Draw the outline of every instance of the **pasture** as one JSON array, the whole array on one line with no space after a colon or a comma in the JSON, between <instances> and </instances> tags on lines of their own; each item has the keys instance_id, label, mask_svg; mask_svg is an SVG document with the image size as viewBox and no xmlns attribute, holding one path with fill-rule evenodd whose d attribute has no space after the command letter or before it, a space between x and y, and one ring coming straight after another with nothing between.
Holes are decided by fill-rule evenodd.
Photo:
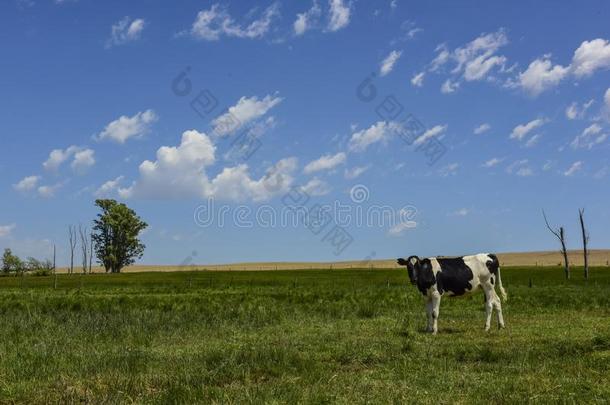
<instances>
[{"instance_id":1,"label":"pasture","mask_svg":"<svg viewBox=\"0 0 610 405\"><path fill-rule=\"evenodd\" d=\"M257 403L360 403L415 402L419 403L558 402L606 403L610 394L610 269L593 267L589 282L582 280L582 269L575 268L571 281L565 281L560 267L503 267L502 278L510 299L503 305L507 329L483 333L484 315L482 291L464 298L442 299L438 336L424 334L425 314L421 297L401 269L367 270L318 270L250 272L175 272L59 276L55 290L53 277L0 277L0 403L55 403L59 402L134 403L252 402Z\"/></svg>"}]
</instances>

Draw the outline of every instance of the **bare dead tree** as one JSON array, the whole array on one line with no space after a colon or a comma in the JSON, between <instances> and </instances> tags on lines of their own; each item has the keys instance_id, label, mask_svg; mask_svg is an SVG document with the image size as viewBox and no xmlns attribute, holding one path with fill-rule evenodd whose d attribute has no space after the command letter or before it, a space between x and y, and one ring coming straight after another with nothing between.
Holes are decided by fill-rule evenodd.
<instances>
[{"instance_id":1,"label":"bare dead tree","mask_svg":"<svg viewBox=\"0 0 610 405\"><path fill-rule=\"evenodd\" d=\"M56 246L54 243L53 250L53 266L54 284L54 289L58 288L57 287L57 281L56 262Z\"/></svg>"},{"instance_id":2,"label":"bare dead tree","mask_svg":"<svg viewBox=\"0 0 610 405\"><path fill-rule=\"evenodd\" d=\"M76 227L71 225L69 227L69 235L70 257L70 263L69 274L73 274L74 266L74 255L77 243L76 231Z\"/></svg>"},{"instance_id":3,"label":"bare dead tree","mask_svg":"<svg viewBox=\"0 0 610 405\"><path fill-rule=\"evenodd\" d=\"M589 275L588 256L588 249L589 235L586 229L584 222L584 208L579 210L579 217L582 235L583 244L584 264L584 276L587 280Z\"/></svg>"},{"instance_id":4,"label":"bare dead tree","mask_svg":"<svg viewBox=\"0 0 610 405\"><path fill-rule=\"evenodd\" d=\"M92 272L92 264L94 252L94 246L93 233L90 233L89 236L90 245L89 252L89 266L88 273L91 274Z\"/></svg>"},{"instance_id":5,"label":"bare dead tree","mask_svg":"<svg viewBox=\"0 0 610 405\"><path fill-rule=\"evenodd\" d=\"M88 265L89 249L88 247L87 228L83 228L83 227L80 223L78 228L80 240L82 259L82 273L87 274Z\"/></svg>"},{"instance_id":6,"label":"bare dead tree","mask_svg":"<svg viewBox=\"0 0 610 405\"><path fill-rule=\"evenodd\" d=\"M543 216L547 227L550 232L557 237L561 244L561 251L564 258L564 264L565 268L564 268L566 280L570 278L570 271L568 257L565 240L565 231L563 226L561 226L556 230L550 226L548 221L544 210L542 210Z\"/></svg>"}]
</instances>

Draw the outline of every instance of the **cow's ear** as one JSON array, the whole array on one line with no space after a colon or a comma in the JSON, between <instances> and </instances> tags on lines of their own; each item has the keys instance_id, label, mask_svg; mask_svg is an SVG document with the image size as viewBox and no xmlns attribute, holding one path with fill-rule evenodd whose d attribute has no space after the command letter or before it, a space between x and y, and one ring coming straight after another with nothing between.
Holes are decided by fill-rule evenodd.
<instances>
[{"instance_id":1,"label":"cow's ear","mask_svg":"<svg viewBox=\"0 0 610 405\"><path fill-rule=\"evenodd\" d=\"M403 258L398 258L397 261L398 265L405 266L407 266L408 262Z\"/></svg>"}]
</instances>

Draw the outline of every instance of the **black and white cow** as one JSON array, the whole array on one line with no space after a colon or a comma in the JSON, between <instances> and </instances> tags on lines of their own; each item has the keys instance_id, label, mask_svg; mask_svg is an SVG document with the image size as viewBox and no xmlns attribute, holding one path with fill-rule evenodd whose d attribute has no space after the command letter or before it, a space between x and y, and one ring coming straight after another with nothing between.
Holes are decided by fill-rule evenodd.
<instances>
[{"instance_id":1,"label":"black and white cow","mask_svg":"<svg viewBox=\"0 0 610 405\"><path fill-rule=\"evenodd\" d=\"M426 298L426 309L428 317L427 331L436 334L441 295L456 296L463 295L474 291L481 287L485 294L486 321L485 328L487 332L490 328L492 311L495 307L497 314L499 328L503 328L504 324L500 299L496 293L493 285L497 282L502 299L506 300L507 295L502 285L498 258L493 254L479 254L468 256L447 258L443 257L434 257L421 259L416 256L411 256L407 259L398 258L397 263L407 267L410 280Z\"/></svg>"}]
</instances>

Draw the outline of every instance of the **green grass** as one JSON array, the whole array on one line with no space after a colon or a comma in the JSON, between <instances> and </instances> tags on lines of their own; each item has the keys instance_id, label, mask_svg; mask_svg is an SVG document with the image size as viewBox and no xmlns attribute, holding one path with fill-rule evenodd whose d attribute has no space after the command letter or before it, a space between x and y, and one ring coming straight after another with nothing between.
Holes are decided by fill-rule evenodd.
<instances>
[{"instance_id":1,"label":"green grass","mask_svg":"<svg viewBox=\"0 0 610 405\"><path fill-rule=\"evenodd\" d=\"M510 299L503 305L507 328L484 333L483 293L461 298L442 298L438 336L424 334L425 316L422 299L401 270L150 273L115 275L59 276L57 289L53 289L53 277L0 277L0 403L55 403L59 402L132 403L254 402L259 403L414 403L489 403L560 402L607 403L610 393L610 269L592 268L590 281L584 283L580 269L574 271L573 280L565 282L560 268L503 268L502 277Z\"/></svg>"}]
</instances>

